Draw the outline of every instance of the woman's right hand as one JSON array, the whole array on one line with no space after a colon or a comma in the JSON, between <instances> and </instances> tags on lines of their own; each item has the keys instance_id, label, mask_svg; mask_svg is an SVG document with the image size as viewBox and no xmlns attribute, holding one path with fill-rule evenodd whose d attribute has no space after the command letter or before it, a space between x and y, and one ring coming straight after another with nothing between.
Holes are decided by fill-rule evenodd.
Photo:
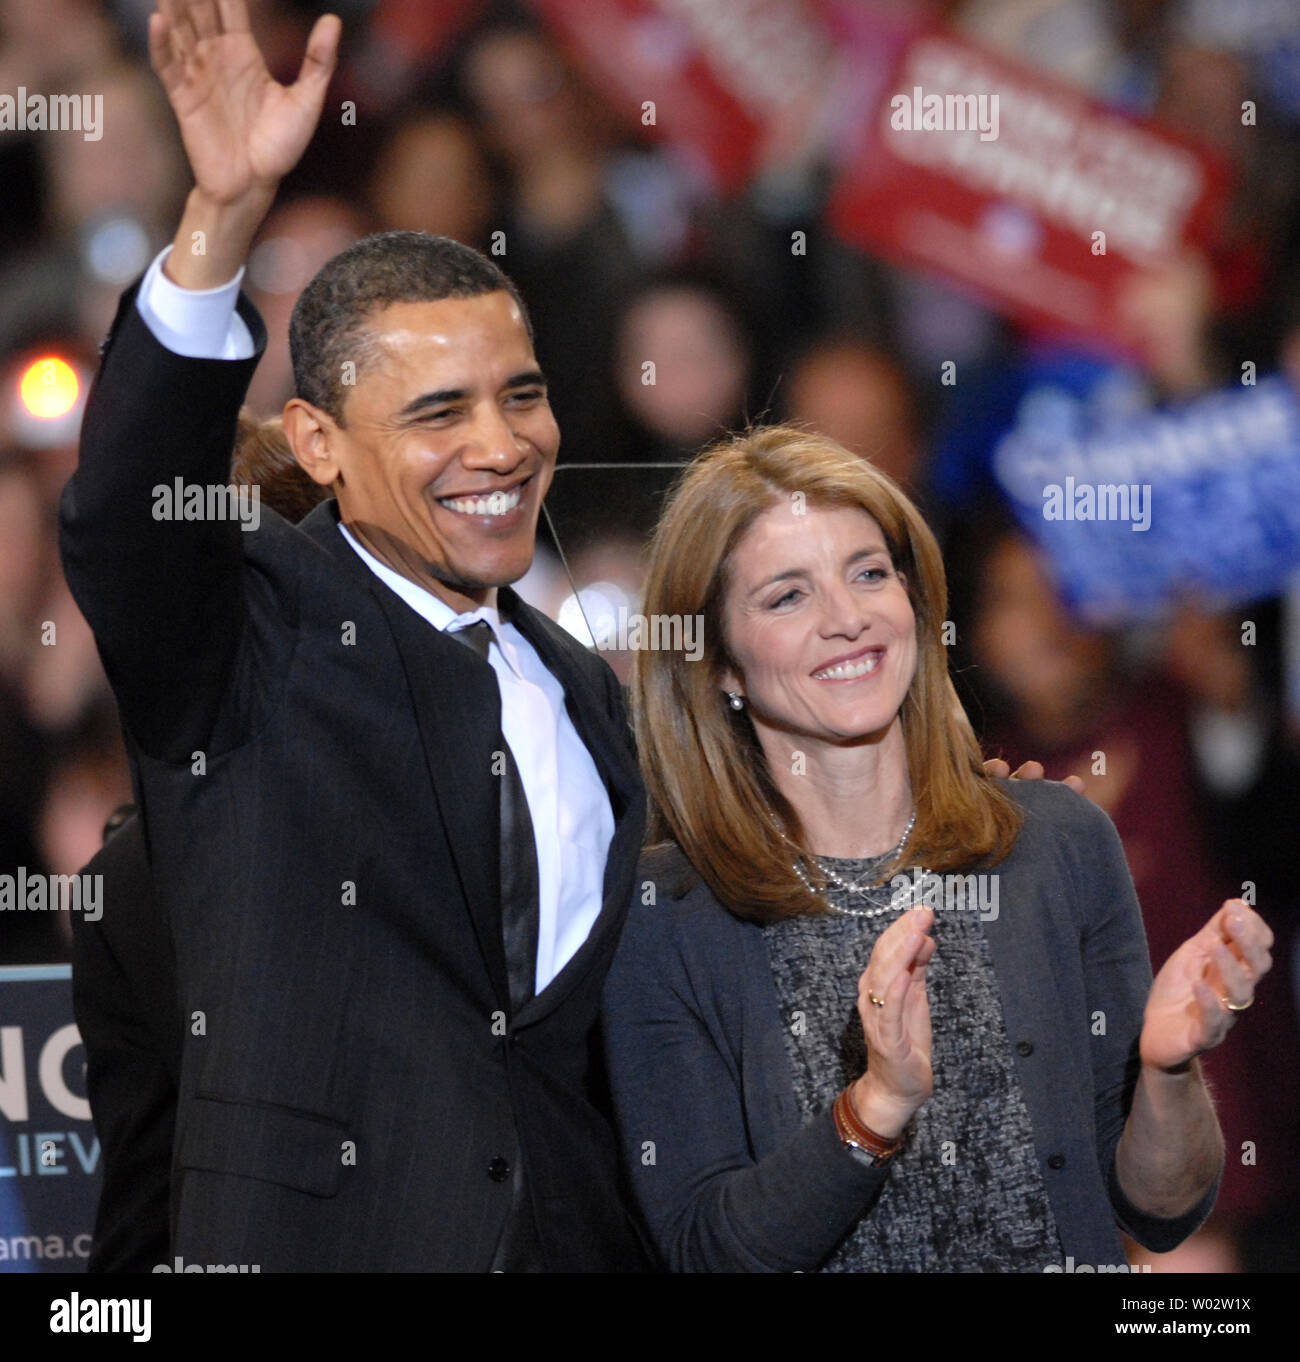
<instances>
[{"instance_id":1,"label":"woman's right hand","mask_svg":"<svg viewBox=\"0 0 1300 1362\"><path fill-rule=\"evenodd\" d=\"M898 1138L914 1113L931 1095L933 1080L931 1064L931 1021L925 986L926 968L937 945L929 933L934 921L932 909L925 907L907 910L880 935L859 981L858 1006L868 1057L867 1072L853 1085L850 1095L857 1118L873 1132L885 1139ZM871 995L883 1000L883 1007L872 1003Z\"/></svg>"}]
</instances>

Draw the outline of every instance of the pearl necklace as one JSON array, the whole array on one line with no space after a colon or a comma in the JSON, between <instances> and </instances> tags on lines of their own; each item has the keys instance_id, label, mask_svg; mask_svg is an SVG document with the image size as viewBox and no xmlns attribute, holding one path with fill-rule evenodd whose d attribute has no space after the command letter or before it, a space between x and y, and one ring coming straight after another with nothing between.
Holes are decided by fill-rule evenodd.
<instances>
[{"instance_id":1,"label":"pearl necklace","mask_svg":"<svg viewBox=\"0 0 1300 1362\"><path fill-rule=\"evenodd\" d=\"M873 875L879 864L897 859L903 852L914 826L917 814L914 809L898 845L884 857L871 859L878 861L876 866L854 884L847 882L828 866L821 864L819 868L832 884L850 896L865 896L864 882ZM856 909L838 906L830 901L823 888L813 884L806 872L802 858L796 858L792 863L792 868L804 887L824 901L833 911L848 915L869 918L878 916L905 906L895 903L892 897L889 902L871 909Z\"/></svg>"}]
</instances>

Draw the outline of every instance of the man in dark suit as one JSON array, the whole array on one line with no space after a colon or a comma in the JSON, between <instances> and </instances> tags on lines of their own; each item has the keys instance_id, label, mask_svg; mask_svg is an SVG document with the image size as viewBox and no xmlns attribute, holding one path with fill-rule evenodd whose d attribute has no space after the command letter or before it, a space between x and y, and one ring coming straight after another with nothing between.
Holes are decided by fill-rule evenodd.
<instances>
[{"instance_id":1,"label":"man in dark suit","mask_svg":"<svg viewBox=\"0 0 1300 1362\"><path fill-rule=\"evenodd\" d=\"M238 3L171 5L150 20L151 56L175 110L196 180L173 245L122 299L86 410L80 467L66 490L61 515L65 572L97 639L121 709L156 891L172 926L183 1034L171 1192L171 1252L188 1263L257 1265L262 1270L641 1270L646 1260L623 1200L593 1042L600 991L632 889L645 812L619 689L610 670L508 589L526 571L559 440L521 303L503 274L467 247L408 233L369 238L330 262L303 292L291 336L298 396L285 408L284 429L303 468L336 494L294 528L273 513L228 519L210 490L225 484L238 407L266 339L259 315L236 288L252 236L318 120L338 41L338 19L317 21L298 82L286 90L269 79Z\"/></svg>"}]
</instances>

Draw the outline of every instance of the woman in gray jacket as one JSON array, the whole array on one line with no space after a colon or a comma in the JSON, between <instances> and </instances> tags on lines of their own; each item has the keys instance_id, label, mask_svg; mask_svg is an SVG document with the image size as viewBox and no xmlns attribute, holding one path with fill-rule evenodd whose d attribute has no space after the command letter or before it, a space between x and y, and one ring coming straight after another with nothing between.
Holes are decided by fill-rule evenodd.
<instances>
[{"instance_id":1,"label":"woman in gray jacket","mask_svg":"<svg viewBox=\"0 0 1300 1362\"><path fill-rule=\"evenodd\" d=\"M1244 901L1230 900L1168 960L1153 983L1138 905L1115 830L1104 813L1063 785L992 780L946 672L946 588L939 549L916 509L888 477L829 441L786 426L753 429L706 452L690 467L662 519L653 545L644 612L652 619L702 617L704 656L665 649L638 652L634 687L638 743L660 825L606 990L606 1037L612 1085L634 1190L663 1259L675 1271L1032 1271L1122 1268L1120 1228L1154 1251L1172 1249L1209 1214L1223 1163L1222 1139L1195 1057L1219 1043L1270 965L1271 931Z\"/></svg>"}]
</instances>

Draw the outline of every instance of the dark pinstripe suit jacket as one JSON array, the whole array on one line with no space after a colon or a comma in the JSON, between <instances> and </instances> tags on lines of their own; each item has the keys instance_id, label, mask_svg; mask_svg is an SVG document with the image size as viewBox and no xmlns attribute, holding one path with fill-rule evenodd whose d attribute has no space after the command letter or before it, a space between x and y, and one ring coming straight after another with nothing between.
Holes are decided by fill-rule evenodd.
<instances>
[{"instance_id":1,"label":"dark pinstripe suit jacket","mask_svg":"<svg viewBox=\"0 0 1300 1362\"><path fill-rule=\"evenodd\" d=\"M603 909L586 943L541 994L510 1020L498 903L498 811L491 752L499 745L499 696L489 664L433 629L373 575L338 533L336 502L326 502L295 528L268 510L253 533L232 522L153 520L155 484L225 484L238 408L266 338L260 317L243 296L239 305L258 352L245 362L184 359L161 347L138 316L132 287L122 299L87 406L80 466L63 495L60 537L68 582L93 629L122 713L157 892L173 928L184 1039L172 1183L172 1251L191 1263L243 1263L271 1270L486 1270L508 1212L511 1182L501 1171L522 1157L548 1269L639 1269L645 1260L621 1195L595 1036L599 995L631 894L645 811L620 692L608 667L505 588L500 604L564 686L569 712L605 780L616 822L605 874Z\"/></svg>"}]
</instances>

